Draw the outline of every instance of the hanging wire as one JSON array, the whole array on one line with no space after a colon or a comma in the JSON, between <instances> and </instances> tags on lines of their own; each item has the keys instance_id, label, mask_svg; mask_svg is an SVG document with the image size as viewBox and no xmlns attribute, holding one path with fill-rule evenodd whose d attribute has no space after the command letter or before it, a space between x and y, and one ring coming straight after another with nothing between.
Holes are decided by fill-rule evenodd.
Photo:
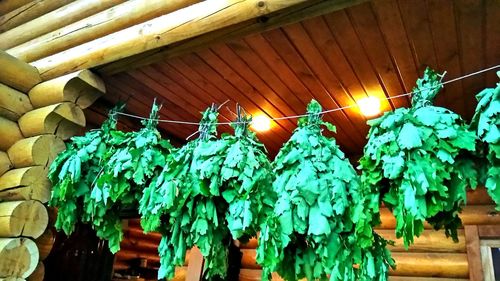
<instances>
[{"instance_id":1,"label":"hanging wire","mask_svg":"<svg viewBox=\"0 0 500 281\"><path fill-rule=\"evenodd\" d=\"M443 82L438 86L422 89L419 91L414 91L398 95L387 97L379 100L388 100L407 96L411 96L413 93L417 93L422 91L427 90L433 89L448 84L489 71L500 68L500 65L496 65L491 67L474 72L461 76ZM169 123L187 125L200 125L200 122L193 122L177 120L159 119L158 122L165 123ZM299 115L295 115L278 117L270 118L270 120L274 121L292 119L297 119L303 117L307 117L307 114L301 114ZM341 107L325 110L318 113L318 114L322 115L324 114L351 108L358 107L357 104ZM121 112L116 112L116 114L138 119L143 120L148 120L149 118ZM241 122L219 122L215 125L225 125L238 124ZM228 100L219 106L219 109L228 102Z\"/></svg>"}]
</instances>

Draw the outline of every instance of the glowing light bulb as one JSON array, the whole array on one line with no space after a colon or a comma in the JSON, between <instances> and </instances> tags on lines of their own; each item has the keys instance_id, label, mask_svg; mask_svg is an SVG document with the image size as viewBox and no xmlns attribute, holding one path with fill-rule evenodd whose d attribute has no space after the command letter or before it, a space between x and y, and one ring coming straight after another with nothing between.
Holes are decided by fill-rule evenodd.
<instances>
[{"instance_id":1,"label":"glowing light bulb","mask_svg":"<svg viewBox=\"0 0 500 281\"><path fill-rule=\"evenodd\" d=\"M269 130L271 126L271 122L270 118L264 115L258 115L252 118L252 120L251 127L256 131L261 132Z\"/></svg>"},{"instance_id":2,"label":"glowing light bulb","mask_svg":"<svg viewBox=\"0 0 500 281\"><path fill-rule=\"evenodd\" d=\"M364 98L357 101L357 104L362 114L366 116L367 117L372 117L379 114L380 112L380 101L378 98L374 97L366 97L368 98Z\"/></svg>"}]
</instances>

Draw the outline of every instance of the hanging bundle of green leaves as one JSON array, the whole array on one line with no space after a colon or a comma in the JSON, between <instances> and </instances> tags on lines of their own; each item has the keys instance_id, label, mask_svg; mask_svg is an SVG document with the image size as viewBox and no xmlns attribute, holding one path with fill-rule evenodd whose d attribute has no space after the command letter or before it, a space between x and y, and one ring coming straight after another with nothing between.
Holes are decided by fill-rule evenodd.
<instances>
[{"instance_id":1,"label":"hanging bundle of green leaves","mask_svg":"<svg viewBox=\"0 0 500 281\"><path fill-rule=\"evenodd\" d=\"M423 78L417 80L417 86L413 89L412 108L400 108L392 112L385 113L382 117L368 122L371 127L368 138L368 142L364 149L364 156L360 159L363 183L375 192L380 192L383 202L393 213L396 219L396 237L403 237L405 247L413 243L414 237L421 234L426 220L436 229L444 228L447 235L457 241L457 229L461 224L458 214L466 198L466 186L475 187L477 174L472 161L464 155L475 150L475 136L464 123L460 116L444 108L432 106L432 101L442 87L440 75L430 69L426 69Z\"/></svg>"},{"instance_id":2,"label":"hanging bundle of green leaves","mask_svg":"<svg viewBox=\"0 0 500 281\"><path fill-rule=\"evenodd\" d=\"M385 240L378 236L374 236L371 226L371 217L364 215L365 204L369 202L355 170L340 150L334 139L323 135L321 126L325 126L328 130L335 132L335 126L322 120L320 115L321 107L314 99L308 106L308 116L299 120L298 126L290 139L281 149L274 162L276 179L273 183L273 188L278 196L273 215L262 225L257 252L257 262L263 266L263 279L268 278L270 273L276 271L286 280L298 280L305 277L309 280L326 279L329 274L331 280L387 280L388 267L393 264L390 254L385 248Z\"/></svg>"},{"instance_id":3,"label":"hanging bundle of green leaves","mask_svg":"<svg viewBox=\"0 0 500 281\"><path fill-rule=\"evenodd\" d=\"M115 112L123 110L124 105L119 105L110 111L110 116L102 125L100 129L87 132L84 136L73 137L69 142L66 142L67 149L58 155L50 167L48 176L53 185L51 199L48 205L57 207L58 213L55 225L56 229L63 230L68 236L72 233L76 223L80 221L86 223L90 222L91 218L86 211L85 204L90 199L90 191L102 167L106 162L107 156L112 149L109 144L111 136L111 132L115 130L117 121Z\"/></svg>"},{"instance_id":4,"label":"hanging bundle of green leaves","mask_svg":"<svg viewBox=\"0 0 500 281\"><path fill-rule=\"evenodd\" d=\"M163 139L157 129L159 106L154 102L149 118L141 123L145 126L138 132L125 133L118 131L110 131L109 146L114 147L113 152L107 159L107 163L102 166L96 181L91 191L90 198L86 205L86 212L91 214L93 226L100 238L108 240L111 252L116 253L120 248L120 243L123 235L120 215L123 210L136 209L143 190L154 176L162 170L166 163L165 158L170 152L172 147L168 141Z\"/></svg>"},{"instance_id":5,"label":"hanging bundle of green leaves","mask_svg":"<svg viewBox=\"0 0 500 281\"><path fill-rule=\"evenodd\" d=\"M221 170L222 192L223 199L228 203L228 208L226 211L226 220L233 239L238 239L243 242L256 235L259 230L261 225L272 211L276 199L276 195L272 188L272 183L274 178L271 164L266 154L266 150L263 144L258 141L254 132L249 129L252 120L251 116L244 115L238 105L237 112L238 119L232 124L234 131L234 135L227 135L223 136L223 140L227 143L227 149L225 150L224 159Z\"/></svg>"},{"instance_id":6,"label":"hanging bundle of green leaves","mask_svg":"<svg viewBox=\"0 0 500 281\"><path fill-rule=\"evenodd\" d=\"M159 230L163 235L159 248L161 263L159 278L172 277L175 272L175 267L184 264L186 250L196 245L200 250L205 259L205 278L210 279L216 276L225 278L228 265L228 247L233 239L247 239L255 235L259 225L264 219L274 200L269 186L272 181L271 165L265 154L264 146L257 141L254 134L247 129L251 119L242 115L234 124L235 136L226 135L221 139L216 139L217 112L214 106L203 113L199 130L200 136L169 156L164 170L145 191L141 200L140 211L142 215L141 223L146 231Z\"/></svg>"},{"instance_id":7,"label":"hanging bundle of green leaves","mask_svg":"<svg viewBox=\"0 0 500 281\"><path fill-rule=\"evenodd\" d=\"M205 259L206 277L210 278L217 275L224 276L227 270L227 263L228 248L230 241L228 228L224 222L227 205L220 196L220 170L224 160L222 156L227 146L225 141L216 139L216 124L218 114L214 105L204 112L199 129L199 138L190 142L178 150L169 155L164 169L144 191L139 210L142 216L141 223L145 231L157 230L161 232L163 236L158 249L161 265L158 274L159 279L174 277L175 267L184 263L186 250L197 245Z\"/></svg>"},{"instance_id":8,"label":"hanging bundle of green leaves","mask_svg":"<svg viewBox=\"0 0 500 281\"><path fill-rule=\"evenodd\" d=\"M500 127L500 84L499 82L495 88L488 88L482 91L476 96L478 103L475 113L472 119L471 128L476 131L477 137L483 144L488 162L486 176L485 186L489 194L496 204L496 209L500 211Z\"/></svg>"}]
</instances>

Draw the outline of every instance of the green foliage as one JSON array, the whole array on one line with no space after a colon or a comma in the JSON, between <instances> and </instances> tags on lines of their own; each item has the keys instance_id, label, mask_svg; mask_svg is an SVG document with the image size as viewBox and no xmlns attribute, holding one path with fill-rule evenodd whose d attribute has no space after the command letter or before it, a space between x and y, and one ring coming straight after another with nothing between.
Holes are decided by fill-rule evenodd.
<instances>
[{"instance_id":1,"label":"green foliage","mask_svg":"<svg viewBox=\"0 0 500 281\"><path fill-rule=\"evenodd\" d=\"M144 187L149 184L149 179L155 175L165 164L165 156L169 153L171 146L168 141L162 140L160 135L156 128L159 107L154 103L149 121L143 121L144 127L138 132L126 133L116 130L116 120L114 114L105 122L100 130L88 132L85 136L72 138L67 150L58 156L51 167L49 177L54 184L50 205L58 207L59 211L56 226L70 235L79 217L83 223L90 223L97 232L97 236L108 241L110 250L114 253L120 249L120 242L123 237L120 214L125 209L136 208Z\"/></svg>"},{"instance_id":2,"label":"green foliage","mask_svg":"<svg viewBox=\"0 0 500 281\"><path fill-rule=\"evenodd\" d=\"M474 165L465 153L475 151L475 137L458 115L444 108L432 106L432 100L442 87L439 74L427 68L423 78L417 80L417 86L414 90L411 109L400 108L392 112L385 113L382 117L368 122L371 127L368 138L368 142L364 149L364 155L360 161L362 172L362 182L374 192L379 192L385 205L391 210L396 218L396 235L403 238L406 247L413 243L414 236L419 236L423 230L426 219L436 229L444 228L447 236L457 239L457 229L461 224L458 214L466 199L466 185L475 188L477 175Z\"/></svg>"},{"instance_id":3,"label":"green foliage","mask_svg":"<svg viewBox=\"0 0 500 281\"><path fill-rule=\"evenodd\" d=\"M477 137L482 143L482 147L487 154L486 157L488 161L487 168L487 176L484 184L489 194L493 199L496 204L496 209L500 211L500 131L499 127L500 123L500 83L494 88L488 88L482 91L476 96L478 103L476 110L471 123L471 128L476 131Z\"/></svg>"},{"instance_id":4,"label":"green foliage","mask_svg":"<svg viewBox=\"0 0 500 281\"><path fill-rule=\"evenodd\" d=\"M86 223L91 222L91 217L86 211L85 204L90 198L90 191L95 182L96 177L99 175L101 168L106 162L106 156L112 148L109 146L110 132L116 130L116 115L112 113L120 110L124 107L121 105L111 111L110 118L104 122L100 129L87 132L84 136L73 137L70 142L66 143L67 148L64 152L60 153L51 165L49 171L49 178L53 184L51 198L49 205L54 206L58 208L58 214L55 225L58 230L63 230L68 236L72 233L77 222L80 221Z\"/></svg>"},{"instance_id":5,"label":"green foliage","mask_svg":"<svg viewBox=\"0 0 500 281\"><path fill-rule=\"evenodd\" d=\"M263 266L263 278L268 278L271 272L277 271L285 280L298 280L305 277L309 280L325 280L330 273L330 280L387 280L387 270L393 263L389 253L385 248L385 240L374 234L370 225L375 216L367 207L378 210L378 198L376 194L366 193L367 190L360 185L359 178L352 166L339 149L334 139L322 135L322 125L333 131L335 127L321 120L321 106L314 100L308 105L308 117L300 119L297 128L290 139L282 148L276 157L274 173L277 177L272 186L278 196L273 213L262 226L257 253L257 262Z\"/></svg>"},{"instance_id":6,"label":"green foliage","mask_svg":"<svg viewBox=\"0 0 500 281\"><path fill-rule=\"evenodd\" d=\"M159 250L161 265L158 278L171 278L175 271L175 267L184 264L186 250L196 245L200 250L205 259L205 277L210 279L216 276L225 277L228 265L228 247L233 239L247 239L255 235L259 225L271 209L270 204L274 202L270 185L272 181L271 165L265 154L263 145L257 141L254 134L248 130L249 118L242 117L234 125L235 135L216 139L217 112L212 108L204 111L199 130L200 136L167 157L165 168L144 191L139 210L142 216L141 224L146 231L159 230L163 235Z\"/></svg>"}]
</instances>

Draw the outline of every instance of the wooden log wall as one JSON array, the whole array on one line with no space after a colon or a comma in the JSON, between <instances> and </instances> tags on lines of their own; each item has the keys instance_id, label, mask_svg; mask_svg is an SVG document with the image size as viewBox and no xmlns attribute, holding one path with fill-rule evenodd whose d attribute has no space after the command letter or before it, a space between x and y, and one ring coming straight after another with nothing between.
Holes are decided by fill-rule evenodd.
<instances>
[{"instance_id":1,"label":"wooden log wall","mask_svg":"<svg viewBox=\"0 0 500 281\"><path fill-rule=\"evenodd\" d=\"M144 268L155 270L157 270L160 265L160 260L158 252L158 248L161 238L161 233L152 232L145 235L142 228L141 228L139 219L129 219L124 232L124 237L120 245L121 249L115 256L114 270L122 273L127 271L140 260L146 261L146 265ZM187 250L184 266L177 268L175 276L173 280L181 281L182 280L187 280L186 277L188 272L189 262L191 257L191 251Z\"/></svg>"},{"instance_id":2,"label":"wooden log wall","mask_svg":"<svg viewBox=\"0 0 500 281\"><path fill-rule=\"evenodd\" d=\"M0 185L0 280L43 280L45 269L43 261L49 254L55 239L53 226L49 226L49 216L45 204L50 198L51 184L47 177L48 167L58 154L65 149L65 140L83 131L86 121L82 110L92 104L105 90L102 80L91 72L84 70L51 80L42 82L37 69L19 60L4 52L0 51L0 113Z\"/></svg>"}]
</instances>

